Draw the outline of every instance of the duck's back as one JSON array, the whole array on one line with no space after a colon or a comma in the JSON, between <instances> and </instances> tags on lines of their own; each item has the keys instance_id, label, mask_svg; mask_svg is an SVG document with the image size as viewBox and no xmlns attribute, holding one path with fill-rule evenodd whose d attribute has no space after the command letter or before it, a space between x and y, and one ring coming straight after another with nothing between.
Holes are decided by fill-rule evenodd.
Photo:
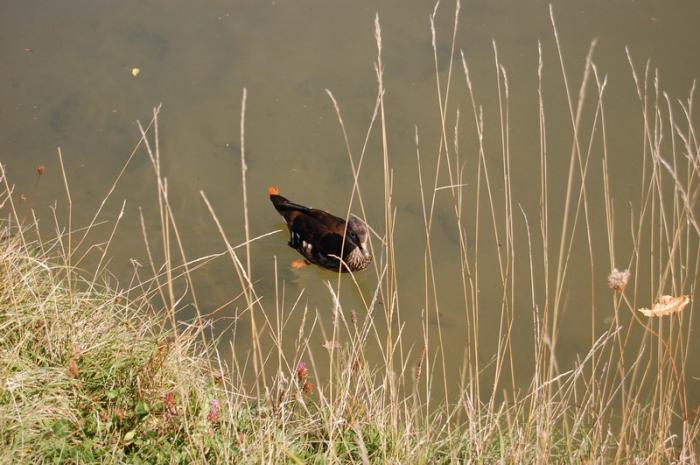
<instances>
[{"instance_id":1,"label":"duck's back","mask_svg":"<svg viewBox=\"0 0 700 465\"><path fill-rule=\"evenodd\" d=\"M276 192L270 190L270 199L277 211L283 216L290 232L289 246L298 251L310 262L326 268L333 269L337 271L340 265L338 258L342 253L346 254L348 250L343 250L343 236L346 222L341 218L324 211L307 207L290 201Z\"/></svg>"}]
</instances>

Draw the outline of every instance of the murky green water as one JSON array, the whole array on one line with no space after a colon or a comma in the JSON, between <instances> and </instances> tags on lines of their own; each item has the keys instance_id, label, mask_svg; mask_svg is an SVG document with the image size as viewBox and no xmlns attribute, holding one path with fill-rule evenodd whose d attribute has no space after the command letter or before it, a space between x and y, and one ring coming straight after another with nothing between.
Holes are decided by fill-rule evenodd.
<instances>
[{"instance_id":1,"label":"murky green water","mask_svg":"<svg viewBox=\"0 0 700 465\"><path fill-rule=\"evenodd\" d=\"M45 232L52 229L51 207L57 200L58 217L65 218L65 198L56 149L61 148L71 187L75 226L87 224L139 138L135 120L149 121L152 107L161 103L160 136L164 175L168 180L171 200L190 258L222 251L222 241L198 191L205 190L233 244L243 241L241 197L239 120L242 88L247 87L246 145L251 233L256 236L283 226L265 196L267 185L276 184L292 199L339 213L345 212L352 187L351 171L338 122L324 89L330 89L340 104L353 149L358 155L376 101L374 15L379 12L383 33L388 143L394 178L401 315L407 342L421 340L421 310L424 306L424 233L415 155L414 128L419 127L425 181L431 185L441 135L429 21L432 5L426 2L216 1L206 3L179 1L118 2L72 1L58 2L4 2L0 7L0 157L19 193L25 194L24 211L35 207ZM528 249L521 206L536 233L539 196L539 142L537 100L537 46L542 41L547 112L551 213L562 208L571 142L571 128L547 6L544 2L507 0L463 2L455 46L465 54L484 115L494 176L501 176L493 41L508 75L516 246L521 254ZM640 109L624 48L627 44L638 68L648 59L659 69L663 88L673 98L685 98L700 69L696 26L700 5L689 0L670 5L647 1L556 2L554 8L573 89L577 90L589 41L599 39L594 58L600 73L608 75L607 100L608 145L619 231L629 233L630 211L639 212L642 137ZM141 208L152 240L160 236L153 169L143 150L130 163L104 211L103 219L114 219L126 199L125 213L111 247L110 267L124 287L131 271L130 257L146 263L139 213ZM461 370L466 330L451 196L445 189L439 193L433 232L435 261L440 267L440 315L449 372ZM322 315L332 302L323 282L334 275L315 269L291 272L287 264L296 257L281 233L261 240L252 245L254 278L264 299L274 301L273 269L276 256L288 306L304 288L301 303ZM591 346L591 326L599 334L610 325L603 306L592 324L587 247L575 247L568 278L582 284L564 294L566 305L558 350L560 365L567 367ZM473 223L477 157L473 120L459 61L455 64L448 114L453 126L456 108L461 110L460 149L466 182L464 215L469 251L474 252ZM501 297L489 284L499 277L493 235L484 229L480 275L481 321L484 364L495 352ZM380 138L376 129L370 139L360 182L369 222L381 233L383 225L383 179ZM200 304L205 312L217 308L240 292L234 270L224 258L195 273ZM607 291L604 283L609 267L601 197L600 153L595 154L589 180L599 294ZM533 364L531 308L525 307L513 331L516 370L527 378ZM447 71L454 7L444 2L437 14L439 66L443 80ZM529 295L528 264L518 264L517 295ZM229 332L236 303L218 313L217 331ZM617 260L626 264L634 245L617 243ZM359 276L360 287L370 292L377 280L372 271ZM248 350L247 331L238 331L235 350ZM697 376L698 345L690 348L691 376ZM347 294L346 307L359 306L358 295ZM36 183L35 166L46 165L46 174ZM112 225L104 225L93 236L104 239ZM558 235L562 219L552 216L551 227ZM503 183L495 182L496 197L502 198ZM691 393L699 390L697 381L689 381ZM291 342L297 330L290 324Z\"/></svg>"}]
</instances>

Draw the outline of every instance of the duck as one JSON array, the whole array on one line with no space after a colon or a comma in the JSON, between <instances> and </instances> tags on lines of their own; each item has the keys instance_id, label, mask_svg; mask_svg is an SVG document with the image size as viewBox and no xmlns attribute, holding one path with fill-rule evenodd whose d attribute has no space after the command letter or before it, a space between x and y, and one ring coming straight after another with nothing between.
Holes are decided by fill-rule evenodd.
<instances>
[{"instance_id":1,"label":"duck","mask_svg":"<svg viewBox=\"0 0 700 465\"><path fill-rule=\"evenodd\" d=\"M277 211L284 219L290 234L288 245L298 251L305 259L292 261L292 268L301 268L310 264L314 264L324 268L338 272L355 272L360 271L368 267L372 260L372 256L369 246L369 232L367 224L356 216L352 215L346 220L322 210L308 207L293 202L280 195L279 187L273 186L267 190L270 200Z\"/></svg>"}]
</instances>

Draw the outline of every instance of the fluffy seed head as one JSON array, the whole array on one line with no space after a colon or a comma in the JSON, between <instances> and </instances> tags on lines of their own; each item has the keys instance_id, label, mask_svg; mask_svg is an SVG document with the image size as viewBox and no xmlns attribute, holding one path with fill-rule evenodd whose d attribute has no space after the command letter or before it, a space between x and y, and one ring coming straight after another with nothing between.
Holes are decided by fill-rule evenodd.
<instances>
[{"instance_id":1,"label":"fluffy seed head","mask_svg":"<svg viewBox=\"0 0 700 465\"><path fill-rule=\"evenodd\" d=\"M620 271L616 268L614 268L609 275L607 280L609 287L617 292L623 292L628 283L630 276L629 270Z\"/></svg>"}]
</instances>

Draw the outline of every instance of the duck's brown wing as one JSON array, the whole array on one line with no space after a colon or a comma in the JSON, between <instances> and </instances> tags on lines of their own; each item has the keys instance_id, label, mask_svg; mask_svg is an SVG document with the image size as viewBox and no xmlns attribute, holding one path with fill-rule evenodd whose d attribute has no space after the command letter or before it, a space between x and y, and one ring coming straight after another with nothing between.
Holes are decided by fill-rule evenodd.
<instances>
[{"instance_id":1,"label":"duck's brown wing","mask_svg":"<svg viewBox=\"0 0 700 465\"><path fill-rule=\"evenodd\" d=\"M311 262L327 268L337 269L339 265L338 257L340 256L344 237L317 220L314 216L301 213L294 215L292 221L288 225L290 232L290 237L289 246L300 252L305 258Z\"/></svg>"},{"instance_id":2,"label":"duck's brown wing","mask_svg":"<svg viewBox=\"0 0 700 465\"><path fill-rule=\"evenodd\" d=\"M320 223L333 230L338 230L335 232L341 232L344 230L345 220L322 210L312 208L293 202L282 196L277 194L271 194L270 199L276 209L285 219L288 224L292 222L294 218L298 217L300 213L310 216Z\"/></svg>"}]
</instances>

